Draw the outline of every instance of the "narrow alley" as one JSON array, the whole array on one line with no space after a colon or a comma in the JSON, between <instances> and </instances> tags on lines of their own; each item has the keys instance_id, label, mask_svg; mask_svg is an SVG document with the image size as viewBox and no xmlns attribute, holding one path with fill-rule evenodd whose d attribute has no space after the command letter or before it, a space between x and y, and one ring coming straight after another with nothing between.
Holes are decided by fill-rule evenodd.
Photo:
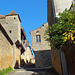
<instances>
[{"instance_id":1,"label":"narrow alley","mask_svg":"<svg viewBox=\"0 0 75 75\"><path fill-rule=\"evenodd\" d=\"M2 0L0 6L1 6L0 10L0 75L75 75L75 0L10 0ZM6 7L8 8L5 8Z\"/></svg>"}]
</instances>

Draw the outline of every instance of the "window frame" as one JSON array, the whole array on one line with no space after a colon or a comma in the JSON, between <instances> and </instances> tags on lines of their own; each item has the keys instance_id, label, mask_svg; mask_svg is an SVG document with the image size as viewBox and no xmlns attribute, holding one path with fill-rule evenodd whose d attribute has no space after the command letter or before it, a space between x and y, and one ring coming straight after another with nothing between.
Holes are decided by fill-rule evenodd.
<instances>
[{"instance_id":1,"label":"window frame","mask_svg":"<svg viewBox=\"0 0 75 75\"><path fill-rule=\"evenodd\" d=\"M36 35L36 42L41 42L41 35Z\"/></svg>"}]
</instances>

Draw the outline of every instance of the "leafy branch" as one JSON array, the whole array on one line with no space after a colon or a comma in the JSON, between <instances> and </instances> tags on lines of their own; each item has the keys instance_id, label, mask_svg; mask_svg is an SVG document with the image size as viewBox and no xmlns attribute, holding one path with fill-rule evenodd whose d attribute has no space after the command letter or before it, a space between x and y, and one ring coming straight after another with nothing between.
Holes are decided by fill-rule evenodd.
<instances>
[{"instance_id":1,"label":"leafy branch","mask_svg":"<svg viewBox=\"0 0 75 75\"><path fill-rule=\"evenodd\" d=\"M70 40L72 44L72 41L74 44L75 40L74 42L75 38L75 11L71 11L66 9L65 10L63 13L59 13L59 16L61 17L57 18L57 23L53 24L52 26L48 26L47 30L46 31L45 35L48 35L50 37L45 37L46 40L50 42L52 48L53 47L54 47L58 49L69 42Z\"/></svg>"}]
</instances>

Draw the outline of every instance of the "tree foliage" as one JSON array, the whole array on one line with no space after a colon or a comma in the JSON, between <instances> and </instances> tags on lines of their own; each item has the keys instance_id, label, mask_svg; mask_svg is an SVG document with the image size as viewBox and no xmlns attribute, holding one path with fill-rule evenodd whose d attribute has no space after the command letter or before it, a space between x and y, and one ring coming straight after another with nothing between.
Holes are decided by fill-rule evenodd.
<instances>
[{"instance_id":1,"label":"tree foliage","mask_svg":"<svg viewBox=\"0 0 75 75\"><path fill-rule=\"evenodd\" d=\"M66 9L63 13L59 13L59 17L57 19L57 23L56 23L51 26L50 25L46 31L45 35L48 35L50 37L45 37L47 41L49 41L50 42L52 47L56 47L58 50L61 46L62 48L62 45L64 45L68 43L70 40L72 44L73 41L74 43L75 35L75 11L71 11Z\"/></svg>"}]
</instances>

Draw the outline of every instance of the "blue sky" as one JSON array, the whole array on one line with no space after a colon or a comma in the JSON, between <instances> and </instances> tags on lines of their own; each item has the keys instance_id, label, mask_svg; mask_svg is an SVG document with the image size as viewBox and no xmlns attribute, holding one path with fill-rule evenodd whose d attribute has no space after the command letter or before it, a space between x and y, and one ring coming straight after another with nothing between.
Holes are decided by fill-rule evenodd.
<instances>
[{"instance_id":1,"label":"blue sky","mask_svg":"<svg viewBox=\"0 0 75 75\"><path fill-rule=\"evenodd\" d=\"M9 13L13 10L17 13L18 13L22 22L21 21L21 26L24 28L27 38L31 45L31 40L30 33L29 32L42 26L42 24L46 23L47 21L47 0L1 0L0 3L0 13L1 15L5 15Z\"/></svg>"}]
</instances>

